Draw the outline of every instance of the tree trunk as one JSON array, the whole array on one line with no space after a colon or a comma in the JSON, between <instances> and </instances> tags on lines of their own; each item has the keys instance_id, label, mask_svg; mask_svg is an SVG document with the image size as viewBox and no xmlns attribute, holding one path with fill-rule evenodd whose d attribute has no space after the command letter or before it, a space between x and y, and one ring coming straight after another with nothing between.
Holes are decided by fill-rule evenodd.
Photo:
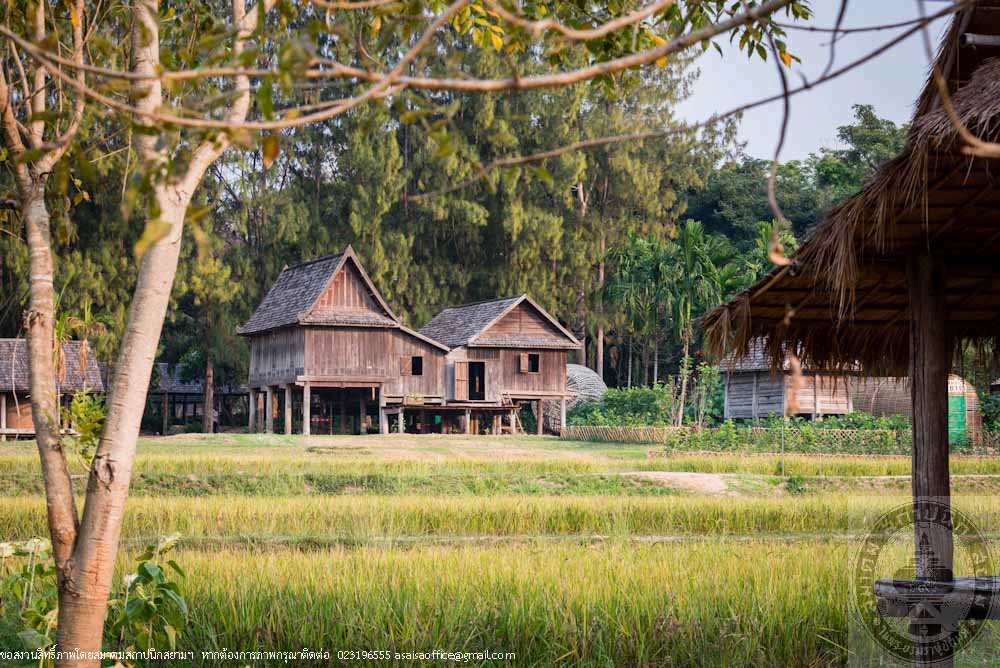
<instances>
[{"instance_id":1,"label":"tree trunk","mask_svg":"<svg viewBox=\"0 0 1000 668\"><path fill-rule=\"evenodd\" d=\"M632 388L633 364L632 345L631 336L628 343L628 360L627 383L627 387Z\"/></svg>"},{"instance_id":2,"label":"tree trunk","mask_svg":"<svg viewBox=\"0 0 1000 668\"><path fill-rule=\"evenodd\" d=\"M203 431L206 433L213 433L214 429L214 364L211 356L206 356L206 362L203 397L204 401L203 406Z\"/></svg>"},{"instance_id":3,"label":"tree trunk","mask_svg":"<svg viewBox=\"0 0 1000 668\"><path fill-rule=\"evenodd\" d=\"M55 313L54 286L54 264L51 250L50 219L46 206L42 186L36 185L22 202L22 208L29 251L29 309L25 317L29 368L32 415L46 493L47 512L54 559L61 572L71 555L78 528L78 518L67 461L61 447L59 426L60 420L55 378L54 353L54 329Z\"/></svg>"},{"instance_id":4,"label":"tree trunk","mask_svg":"<svg viewBox=\"0 0 1000 668\"><path fill-rule=\"evenodd\" d=\"M689 349L691 334L689 325L683 335L683 347L681 373L681 384L678 402L676 425L683 426L684 408L686 397L689 370L687 369L689 361Z\"/></svg>"},{"instance_id":5,"label":"tree trunk","mask_svg":"<svg viewBox=\"0 0 1000 668\"><path fill-rule=\"evenodd\" d=\"M658 338L654 337L653 362L653 384L654 386L658 384L658 372L659 350L659 343Z\"/></svg>"},{"instance_id":6,"label":"tree trunk","mask_svg":"<svg viewBox=\"0 0 1000 668\"><path fill-rule=\"evenodd\" d=\"M64 651L99 652L101 648L103 621L106 613L138 434L153 364L179 256L183 221L191 195L174 187L160 187L156 192L161 220L169 225L168 235L150 246L143 256L127 324L107 397L107 414L104 431L93 462L87 488L87 499L73 555L66 566L59 592L58 648ZM64 658L57 661L58 668L96 668L100 663L95 660Z\"/></svg>"},{"instance_id":7,"label":"tree trunk","mask_svg":"<svg viewBox=\"0 0 1000 668\"><path fill-rule=\"evenodd\" d=\"M603 301L603 290L605 282L605 265L604 258L606 251L606 236L602 232L600 243L600 260L598 264L598 275L597 288L598 302L597 306L598 314L598 326L596 334L596 356L594 369L603 380L604 360L604 333L603 320L604 316Z\"/></svg>"},{"instance_id":8,"label":"tree trunk","mask_svg":"<svg viewBox=\"0 0 1000 668\"><path fill-rule=\"evenodd\" d=\"M649 345L648 341L644 340L642 346L642 352L641 357L643 386L649 386Z\"/></svg>"},{"instance_id":9,"label":"tree trunk","mask_svg":"<svg viewBox=\"0 0 1000 668\"><path fill-rule=\"evenodd\" d=\"M193 194L207 170L229 146L230 138L218 135L197 145L188 155L183 173L166 178L152 187L152 207L166 234L151 243L143 255L115 370L107 391L105 427L91 466L83 514L69 560L60 569L57 650L74 653L57 658L56 668L98 668L101 639L138 435L153 364L179 258L184 219ZM142 77L132 90L140 122L150 122L144 114L152 114L163 105L162 82L155 76L161 68L158 0L136 0L132 5L131 70ZM265 0L248 12L243 0L234 0L232 8L235 33L232 54L238 60L245 40L254 32L258 20L273 7L275 0ZM145 170L154 175L170 162L170 155L154 133L137 135L134 145ZM244 74L233 79L236 96L225 119L237 124L246 118L250 102L250 82Z\"/></svg>"}]
</instances>

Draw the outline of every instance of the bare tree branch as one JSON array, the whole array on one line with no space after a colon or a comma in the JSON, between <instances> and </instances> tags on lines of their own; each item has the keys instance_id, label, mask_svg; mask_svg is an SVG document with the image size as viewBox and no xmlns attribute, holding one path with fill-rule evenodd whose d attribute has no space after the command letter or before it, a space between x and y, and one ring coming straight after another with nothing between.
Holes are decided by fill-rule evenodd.
<instances>
[{"instance_id":1,"label":"bare tree branch","mask_svg":"<svg viewBox=\"0 0 1000 668\"><path fill-rule=\"evenodd\" d=\"M539 162L575 151L627 142L663 138L713 125L724 119L733 117L755 108L785 99L785 92L778 93L736 107L703 121L680 128L654 129L640 132L608 136L579 141L552 149L527 155L500 158L478 168L476 176L442 189L407 196L403 199L412 201L441 196L467 187L479 181L494 170ZM801 85L789 89L787 95L792 97L835 79L870 62L901 43L933 21L956 12L972 4L977 0L960 0L952 5L917 22L906 22L910 27L870 52L823 76L811 81L804 81Z\"/></svg>"},{"instance_id":2,"label":"bare tree branch","mask_svg":"<svg viewBox=\"0 0 1000 668\"><path fill-rule=\"evenodd\" d=\"M134 114L147 123L162 123L193 128L227 130L244 129L258 131L288 129L328 120L383 94L391 85L398 84L411 88L489 92L568 86L605 74L610 74L651 63L667 56L673 55L746 23L759 20L790 4L793 0L770 0L744 13L694 31L651 49L561 73L502 79L459 79L407 76L402 73L427 45L434 34L465 6L463 0L458 0L437 17L391 71L385 74L353 70L350 75L372 81L376 84L361 95L346 100L344 104L314 113L299 114L289 109L282 118L271 121L249 121L234 123L224 120L192 118L147 108L140 109L111 98L89 87L80 85L57 69L52 73L83 94L115 111ZM54 60L52 56L0 27L0 34L16 42L33 56L44 61ZM139 72L144 78L160 80L159 74L144 68Z\"/></svg>"}]
</instances>

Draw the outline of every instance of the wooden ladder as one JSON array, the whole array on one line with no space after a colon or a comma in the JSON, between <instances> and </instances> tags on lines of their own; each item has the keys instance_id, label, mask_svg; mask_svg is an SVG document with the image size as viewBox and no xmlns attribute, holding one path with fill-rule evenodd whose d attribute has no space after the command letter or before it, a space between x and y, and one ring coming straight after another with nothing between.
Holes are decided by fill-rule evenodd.
<instances>
[{"instance_id":1,"label":"wooden ladder","mask_svg":"<svg viewBox=\"0 0 1000 668\"><path fill-rule=\"evenodd\" d=\"M514 417L514 422L513 426L515 434L519 431L523 433L524 431L519 415L519 411L515 408L512 413ZM499 393L501 405L514 405L513 400L508 392L501 389Z\"/></svg>"}]
</instances>

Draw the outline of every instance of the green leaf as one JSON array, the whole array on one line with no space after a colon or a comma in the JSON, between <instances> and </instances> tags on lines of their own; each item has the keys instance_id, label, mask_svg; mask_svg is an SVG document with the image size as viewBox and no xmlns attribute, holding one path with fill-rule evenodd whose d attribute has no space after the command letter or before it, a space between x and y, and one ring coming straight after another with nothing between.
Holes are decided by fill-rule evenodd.
<instances>
[{"instance_id":1,"label":"green leaf","mask_svg":"<svg viewBox=\"0 0 1000 668\"><path fill-rule=\"evenodd\" d=\"M131 621L139 617L145 606L146 601L138 597L133 599L130 599L126 605L125 614L126 618Z\"/></svg>"},{"instance_id":2,"label":"green leaf","mask_svg":"<svg viewBox=\"0 0 1000 668\"><path fill-rule=\"evenodd\" d=\"M271 77L265 77L261 82L257 94L257 102L262 114L266 120L272 120L274 115L273 100L273 83Z\"/></svg>"},{"instance_id":3,"label":"green leaf","mask_svg":"<svg viewBox=\"0 0 1000 668\"><path fill-rule=\"evenodd\" d=\"M540 165L534 168L533 170L536 176L547 184L551 186L554 182L553 178L550 172L545 167Z\"/></svg>"},{"instance_id":4,"label":"green leaf","mask_svg":"<svg viewBox=\"0 0 1000 668\"><path fill-rule=\"evenodd\" d=\"M185 599L178 593L169 589L163 589L162 592L164 596L168 599L179 609L182 614L186 617L188 613L188 608Z\"/></svg>"},{"instance_id":5,"label":"green leaf","mask_svg":"<svg viewBox=\"0 0 1000 668\"><path fill-rule=\"evenodd\" d=\"M144 562L137 568L140 575L153 582L159 583L164 581L164 574L161 567L157 564L152 562Z\"/></svg>"},{"instance_id":6,"label":"green leaf","mask_svg":"<svg viewBox=\"0 0 1000 668\"><path fill-rule=\"evenodd\" d=\"M186 578L186 574L184 570L173 560L168 560L167 565L180 575L182 578Z\"/></svg>"},{"instance_id":7,"label":"green leaf","mask_svg":"<svg viewBox=\"0 0 1000 668\"><path fill-rule=\"evenodd\" d=\"M45 648L53 644L53 640L33 629L26 629L17 633L18 636L25 645L27 647L31 649L38 649Z\"/></svg>"}]
</instances>

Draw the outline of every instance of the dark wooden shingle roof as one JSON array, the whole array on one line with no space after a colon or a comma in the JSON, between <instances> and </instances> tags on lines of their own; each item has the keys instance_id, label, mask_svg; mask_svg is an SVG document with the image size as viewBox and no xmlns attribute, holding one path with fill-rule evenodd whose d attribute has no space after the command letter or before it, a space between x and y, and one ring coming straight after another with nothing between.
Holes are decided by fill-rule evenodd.
<instances>
[{"instance_id":1,"label":"dark wooden shingle roof","mask_svg":"<svg viewBox=\"0 0 1000 668\"><path fill-rule=\"evenodd\" d=\"M281 272L262 302L247 323L237 329L238 334L247 335L298 324L356 326L397 327L400 323L374 286L361 265L352 248L348 246L342 253L327 256L308 262L286 268ZM318 310L313 308L335 274L347 264L349 259L360 276L377 305L384 313L337 308Z\"/></svg>"},{"instance_id":2,"label":"dark wooden shingle roof","mask_svg":"<svg viewBox=\"0 0 1000 668\"><path fill-rule=\"evenodd\" d=\"M722 361L720 367L723 372L737 373L746 372L764 371L772 369L772 359L765 340L761 339L756 339L750 343L746 356L732 352L728 353ZM781 369L786 371L790 368L789 360L786 354Z\"/></svg>"},{"instance_id":3,"label":"dark wooden shingle roof","mask_svg":"<svg viewBox=\"0 0 1000 668\"><path fill-rule=\"evenodd\" d=\"M453 348L466 345L474 337L486 328L511 307L520 301L521 297L509 297L449 307L439 313L421 329L420 333Z\"/></svg>"},{"instance_id":4,"label":"dark wooden shingle roof","mask_svg":"<svg viewBox=\"0 0 1000 668\"><path fill-rule=\"evenodd\" d=\"M305 315L316 301L326 286L330 277L340 264L342 254L335 254L284 269L250 319L236 331L240 334L250 334L285 326L297 324L300 316Z\"/></svg>"},{"instance_id":5,"label":"dark wooden shingle roof","mask_svg":"<svg viewBox=\"0 0 1000 668\"><path fill-rule=\"evenodd\" d=\"M575 349L581 344L560 323L526 295L521 295L450 307L443 310L421 329L420 333L453 348L463 346ZM505 333L493 330L484 335L495 323L522 303L529 305L555 331L551 336L530 334L525 332Z\"/></svg>"},{"instance_id":6,"label":"dark wooden shingle roof","mask_svg":"<svg viewBox=\"0 0 1000 668\"><path fill-rule=\"evenodd\" d=\"M68 341L63 343L63 372L61 382L57 378L57 387L60 392L67 393L85 390L103 393L104 387L99 366L88 344L82 341ZM0 339L0 392L10 392L27 393L30 387L28 353L25 339ZM81 368L80 360L82 351L85 358L85 366Z\"/></svg>"}]
</instances>

